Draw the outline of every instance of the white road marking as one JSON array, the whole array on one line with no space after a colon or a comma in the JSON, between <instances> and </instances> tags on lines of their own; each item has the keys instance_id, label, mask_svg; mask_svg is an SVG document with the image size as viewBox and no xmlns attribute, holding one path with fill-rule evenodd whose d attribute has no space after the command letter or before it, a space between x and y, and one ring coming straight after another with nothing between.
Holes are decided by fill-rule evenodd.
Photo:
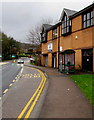
<instances>
[{"instance_id":1,"label":"white road marking","mask_svg":"<svg viewBox=\"0 0 94 120\"><path fill-rule=\"evenodd\" d=\"M12 86L12 82L9 86L10 88Z\"/></svg>"},{"instance_id":2,"label":"white road marking","mask_svg":"<svg viewBox=\"0 0 94 120\"><path fill-rule=\"evenodd\" d=\"M16 80L13 80L14 83Z\"/></svg>"},{"instance_id":3,"label":"white road marking","mask_svg":"<svg viewBox=\"0 0 94 120\"><path fill-rule=\"evenodd\" d=\"M32 76L31 74L30 79Z\"/></svg>"},{"instance_id":4,"label":"white road marking","mask_svg":"<svg viewBox=\"0 0 94 120\"><path fill-rule=\"evenodd\" d=\"M7 88L3 93L5 94L8 90Z\"/></svg>"},{"instance_id":5,"label":"white road marking","mask_svg":"<svg viewBox=\"0 0 94 120\"><path fill-rule=\"evenodd\" d=\"M21 74L23 71L23 67L21 70Z\"/></svg>"},{"instance_id":6,"label":"white road marking","mask_svg":"<svg viewBox=\"0 0 94 120\"><path fill-rule=\"evenodd\" d=\"M18 77L15 77L16 80Z\"/></svg>"}]
</instances>

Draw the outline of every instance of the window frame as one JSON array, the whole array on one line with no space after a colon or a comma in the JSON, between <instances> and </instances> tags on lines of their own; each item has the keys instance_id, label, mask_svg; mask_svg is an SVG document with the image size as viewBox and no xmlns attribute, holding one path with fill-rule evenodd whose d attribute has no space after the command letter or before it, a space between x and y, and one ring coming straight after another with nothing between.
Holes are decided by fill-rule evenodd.
<instances>
[{"instance_id":1,"label":"window frame","mask_svg":"<svg viewBox=\"0 0 94 120\"><path fill-rule=\"evenodd\" d=\"M47 32L43 32L41 36L41 41L42 43L47 42Z\"/></svg>"},{"instance_id":2,"label":"window frame","mask_svg":"<svg viewBox=\"0 0 94 120\"><path fill-rule=\"evenodd\" d=\"M92 9L93 10L87 11L87 12L83 13L83 15L82 15L82 27L84 29L90 27L94 25L94 10ZM88 15L89 15L89 18L88 18ZM85 20L84 17L85 17ZM86 16L86 17L85 16Z\"/></svg>"},{"instance_id":3,"label":"window frame","mask_svg":"<svg viewBox=\"0 0 94 120\"><path fill-rule=\"evenodd\" d=\"M62 35L66 35L70 33L71 31L70 26L71 28L70 21L70 20L66 14L65 14L63 19L62 22ZM66 18L66 19L65 20L65 18Z\"/></svg>"},{"instance_id":4,"label":"window frame","mask_svg":"<svg viewBox=\"0 0 94 120\"><path fill-rule=\"evenodd\" d=\"M53 29L52 30L52 39L56 39L57 37L57 27Z\"/></svg>"}]
</instances>

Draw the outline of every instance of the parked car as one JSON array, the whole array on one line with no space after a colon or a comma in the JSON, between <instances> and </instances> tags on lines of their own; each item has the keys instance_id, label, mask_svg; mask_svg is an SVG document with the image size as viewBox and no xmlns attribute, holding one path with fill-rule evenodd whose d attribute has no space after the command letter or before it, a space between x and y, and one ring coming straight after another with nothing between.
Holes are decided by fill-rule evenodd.
<instances>
[{"instance_id":1,"label":"parked car","mask_svg":"<svg viewBox=\"0 0 94 120\"><path fill-rule=\"evenodd\" d=\"M20 59L16 62L19 64L24 64L24 60Z\"/></svg>"},{"instance_id":2,"label":"parked car","mask_svg":"<svg viewBox=\"0 0 94 120\"><path fill-rule=\"evenodd\" d=\"M31 56L28 56L28 58L31 58Z\"/></svg>"},{"instance_id":3,"label":"parked car","mask_svg":"<svg viewBox=\"0 0 94 120\"><path fill-rule=\"evenodd\" d=\"M30 60L31 63L35 63L35 58L33 57L31 57Z\"/></svg>"}]
</instances>

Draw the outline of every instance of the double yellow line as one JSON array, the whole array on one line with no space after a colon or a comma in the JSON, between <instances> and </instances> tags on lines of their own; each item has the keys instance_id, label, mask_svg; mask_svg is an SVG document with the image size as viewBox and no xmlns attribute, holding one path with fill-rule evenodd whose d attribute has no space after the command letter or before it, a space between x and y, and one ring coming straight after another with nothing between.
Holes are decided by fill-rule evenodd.
<instances>
[{"instance_id":1,"label":"double yellow line","mask_svg":"<svg viewBox=\"0 0 94 120\"><path fill-rule=\"evenodd\" d=\"M25 120L28 119L30 117L32 111L32 112L42 92L46 82L46 78L43 72L40 70L35 68L32 68L36 70L41 74L42 77L42 81L40 83L34 94L33 95L28 102L25 107L23 109L19 116L18 116L17 120L20 120L23 117L23 115L25 115L25 117L24 118ZM29 108L29 110L27 110ZM30 105L32 105L30 106ZM30 107L30 108L29 107ZM26 112L27 111L27 112Z\"/></svg>"}]
</instances>

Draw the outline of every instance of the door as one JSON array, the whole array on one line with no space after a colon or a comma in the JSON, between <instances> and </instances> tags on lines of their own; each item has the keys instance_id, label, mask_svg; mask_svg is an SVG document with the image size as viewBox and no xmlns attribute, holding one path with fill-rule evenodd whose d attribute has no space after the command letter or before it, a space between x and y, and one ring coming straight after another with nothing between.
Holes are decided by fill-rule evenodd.
<instances>
[{"instance_id":1,"label":"door","mask_svg":"<svg viewBox=\"0 0 94 120\"><path fill-rule=\"evenodd\" d=\"M56 68L56 54L54 52L52 59L52 67L55 68Z\"/></svg>"},{"instance_id":2,"label":"door","mask_svg":"<svg viewBox=\"0 0 94 120\"><path fill-rule=\"evenodd\" d=\"M87 50L82 50L82 69L88 71L93 71L93 49L85 49Z\"/></svg>"},{"instance_id":3,"label":"door","mask_svg":"<svg viewBox=\"0 0 94 120\"><path fill-rule=\"evenodd\" d=\"M45 66L48 66L48 56L45 56Z\"/></svg>"},{"instance_id":4,"label":"door","mask_svg":"<svg viewBox=\"0 0 94 120\"><path fill-rule=\"evenodd\" d=\"M54 55L54 69L56 66L56 57Z\"/></svg>"}]
</instances>

